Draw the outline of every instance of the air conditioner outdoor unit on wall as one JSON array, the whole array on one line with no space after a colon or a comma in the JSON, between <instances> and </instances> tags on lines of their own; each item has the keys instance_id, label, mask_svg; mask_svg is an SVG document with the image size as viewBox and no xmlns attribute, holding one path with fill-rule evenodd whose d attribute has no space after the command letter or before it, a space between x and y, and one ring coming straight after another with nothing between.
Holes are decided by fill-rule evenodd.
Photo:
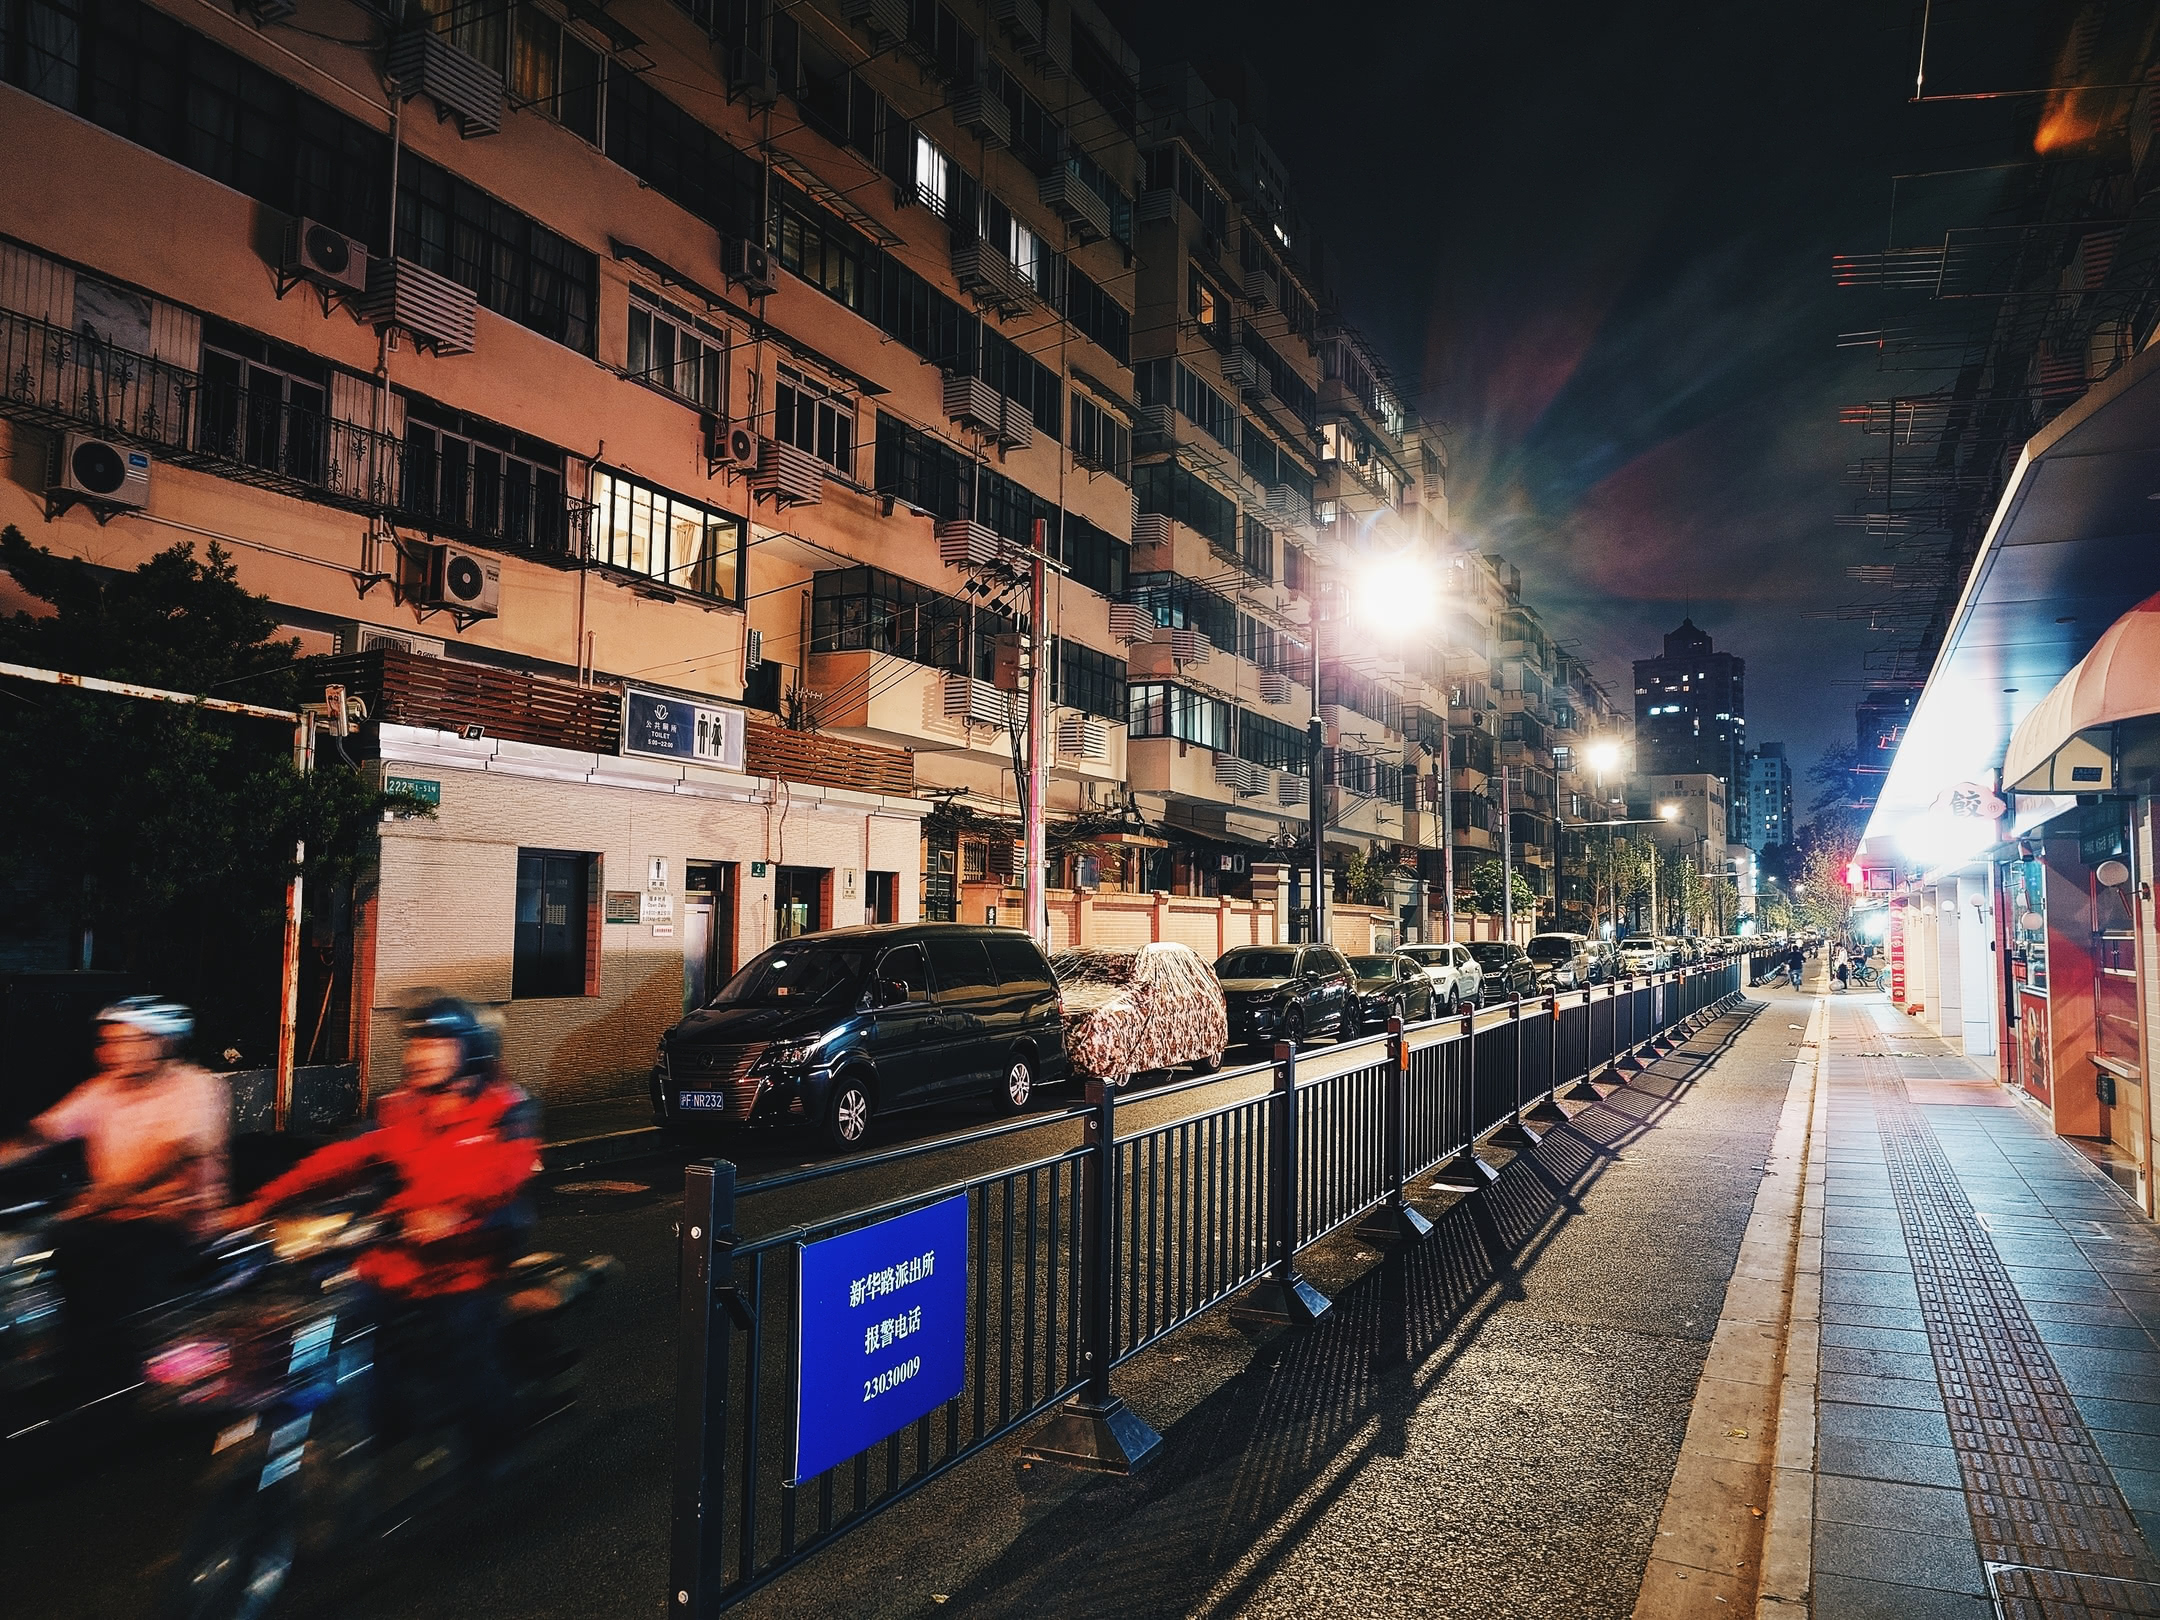
<instances>
[{"instance_id":1,"label":"air conditioner outdoor unit on wall","mask_svg":"<svg viewBox=\"0 0 2160 1620\"><path fill-rule=\"evenodd\" d=\"M358 621L343 621L335 631L338 655L347 656L378 650L392 650L436 658L444 657L445 645L443 639L425 636L401 629L389 629Z\"/></svg>"},{"instance_id":2,"label":"air conditioner outdoor unit on wall","mask_svg":"<svg viewBox=\"0 0 2160 1620\"><path fill-rule=\"evenodd\" d=\"M119 509L141 509L148 504L152 459L145 451L91 434L70 431L55 440L55 452L48 479L48 493L62 501L79 501L93 506L102 518Z\"/></svg>"},{"instance_id":3,"label":"air conditioner outdoor unit on wall","mask_svg":"<svg viewBox=\"0 0 2160 1620\"><path fill-rule=\"evenodd\" d=\"M304 217L290 220L284 237L281 270L287 282L303 280L331 291L362 295L368 291L369 257L365 245L322 223Z\"/></svg>"},{"instance_id":4,"label":"air conditioner outdoor unit on wall","mask_svg":"<svg viewBox=\"0 0 2160 1620\"><path fill-rule=\"evenodd\" d=\"M728 280L741 286L754 297L772 293L777 287L767 246L749 238L731 237L726 240L724 252L724 272Z\"/></svg>"},{"instance_id":5,"label":"air conditioner outdoor unit on wall","mask_svg":"<svg viewBox=\"0 0 2160 1620\"><path fill-rule=\"evenodd\" d=\"M723 470L746 476L758 466L762 440L745 424L717 416L705 418L708 476L716 476Z\"/></svg>"},{"instance_id":6,"label":"air conditioner outdoor unit on wall","mask_svg":"<svg viewBox=\"0 0 2160 1620\"><path fill-rule=\"evenodd\" d=\"M493 557L449 544L437 544L430 549L426 577L419 597L424 605L447 610L464 620L498 616L501 592L501 563Z\"/></svg>"}]
</instances>

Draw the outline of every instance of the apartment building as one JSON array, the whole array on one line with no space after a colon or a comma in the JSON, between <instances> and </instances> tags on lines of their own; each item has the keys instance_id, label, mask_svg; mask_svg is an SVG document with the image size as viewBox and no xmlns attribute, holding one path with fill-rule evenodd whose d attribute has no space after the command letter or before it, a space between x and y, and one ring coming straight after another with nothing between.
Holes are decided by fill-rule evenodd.
<instances>
[{"instance_id":1,"label":"apartment building","mask_svg":"<svg viewBox=\"0 0 2160 1620\"><path fill-rule=\"evenodd\" d=\"M50 548L123 570L181 539L228 548L244 581L371 706L363 750L440 810L387 828L381 885L339 949L331 1051L365 1064L401 994L429 983L502 1005L514 1063L555 1101L623 1088L644 1068L656 1030L744 956L789 933L872 918L957 914L970 809L992 826L1015 813L1014 689L1035 660L1054 694L1053 815L1106 811L1124 792L1127 636L1112 620L1130 569L1134 192L1140 183L1135 62L1091 5L625 0L609 8L428 3L400 25L340 0L221 9L181 0L10 1L0 39L0 141L17 161L0 207L0 517ZM1056 566L1038 645L1020 642L1022 554L1040 535Z\"/></svg>"},{"instance_id":2,"label":"apartment building","mask_svg":"<svg viewBox=\"0 0 2160 1620\"><path fill-rule=\"evenodd\" d=\"M1793 841L1793 778L1784 743L1768 742L1749 749L1746 759L1744 822L1742 841L1757 855L1771 846L1790 846Z\"/></svg>"}]
</instances>

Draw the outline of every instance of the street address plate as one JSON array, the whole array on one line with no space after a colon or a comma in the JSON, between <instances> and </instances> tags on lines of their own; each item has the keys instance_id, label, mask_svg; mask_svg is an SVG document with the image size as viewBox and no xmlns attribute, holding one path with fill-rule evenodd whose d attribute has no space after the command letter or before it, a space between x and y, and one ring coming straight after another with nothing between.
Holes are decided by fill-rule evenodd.
<instances>
[{"instance_id":1,"label":"street address plate","mask_svg":"<svg viewBox=\"0 0 2160 1620\"><path fill-rule=\"evenodd\" d=\"M962 1394L965 1367L968 1198L962 1194L845 1234L799 1246L798 1387L794 1483L807 1482Z\"/></svg>"}]
</instances>

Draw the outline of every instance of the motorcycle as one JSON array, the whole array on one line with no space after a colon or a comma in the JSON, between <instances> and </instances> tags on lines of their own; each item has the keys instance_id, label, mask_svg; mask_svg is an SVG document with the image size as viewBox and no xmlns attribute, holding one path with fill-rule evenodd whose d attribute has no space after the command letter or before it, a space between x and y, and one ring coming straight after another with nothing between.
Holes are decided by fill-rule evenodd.
<instances>
[{"instance_id":1,"label":"motorcycle","mask_svg":"<svg viewBox=\"0 0 2160 1620\"><path fill-rule=\"evenodd\" d=\"M331 1205L235 1233L215 1246L202 1291L173 1313L144 1369L150 1407L218 1422L196 1522L156 1612L166 1620L259 1620L276 1604L299 1557L321 1555L374 1526L400 1519L459 1484L468 1471L455 1411L398 1412L377 1374L381 1336L398 1328L353 1267L361 1252L387 1236L382 1215ZM620 1268L610 1256L575 1262L536 1252L513 1263L502 1301L501 1356L518 1429L526 1434L574 1403L579 1359L557 1336L563 1315Z\"/></svg>"}]
</instances>

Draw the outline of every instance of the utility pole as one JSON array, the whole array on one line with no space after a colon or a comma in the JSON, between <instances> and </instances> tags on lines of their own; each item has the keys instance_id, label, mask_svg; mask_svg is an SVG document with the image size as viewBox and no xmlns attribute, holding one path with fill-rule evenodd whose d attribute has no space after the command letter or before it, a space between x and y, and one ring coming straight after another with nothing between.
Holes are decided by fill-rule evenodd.
<instances>
[{"instance_id":1,"label":"utility pole","mask_svg":"<svg viewBox=\"0 0 2160 1620\"><path fill-rule=\"evenodd\" d=\"M1047 953L1050 943L1046 911L1046 747L1050 702L1045 625L1045 558L1048 544L1047 521L1039 518L1034 521L1029 571L1029 656L1027 710L1027 768L1023 892L1024 926Z\"/></svg>"},{"instance_id":2,"label":"utility pole","mask_svg":"<svg viewBox=\"0 0 2160 1620\"><path fill-rule=\"evenodd\" d=\"M1455 890L1454 837L1452 823L1452 726L1443 713L1443 741L1440 796L1442 831L1444 921L1442 938L1444 942L1453 943L1455 939Z\"/></svg>"},{"instance_id":3,"label":"utility pole","mask_svg":"<svg viewBox=\"0 0 2160 1620\"><path fill-rule=\"evenodd\" d=\"M1311 849L1311 923L1307 943L1325 943L1324 849L1325 801L1323 774L1325 731L1320 702L1321 659L1321 626L1327 592L1325 585L1315 599L1312 620L1310 711L1308 723L1307 750L1309 773L1309 818Z\"/></svg>"},{"instance_id":4,"label":"utility pole","mask_svg":"<svg viewBox=\"0 0 2160 1620\"><path fill-rule=\"evenodd\" d=\"M1510 794L1511 767L1503 761L1500 768L1501 782L1502 862L1503 939L1512 943L1512 852Z\"/></svg>"}]
</instances>

